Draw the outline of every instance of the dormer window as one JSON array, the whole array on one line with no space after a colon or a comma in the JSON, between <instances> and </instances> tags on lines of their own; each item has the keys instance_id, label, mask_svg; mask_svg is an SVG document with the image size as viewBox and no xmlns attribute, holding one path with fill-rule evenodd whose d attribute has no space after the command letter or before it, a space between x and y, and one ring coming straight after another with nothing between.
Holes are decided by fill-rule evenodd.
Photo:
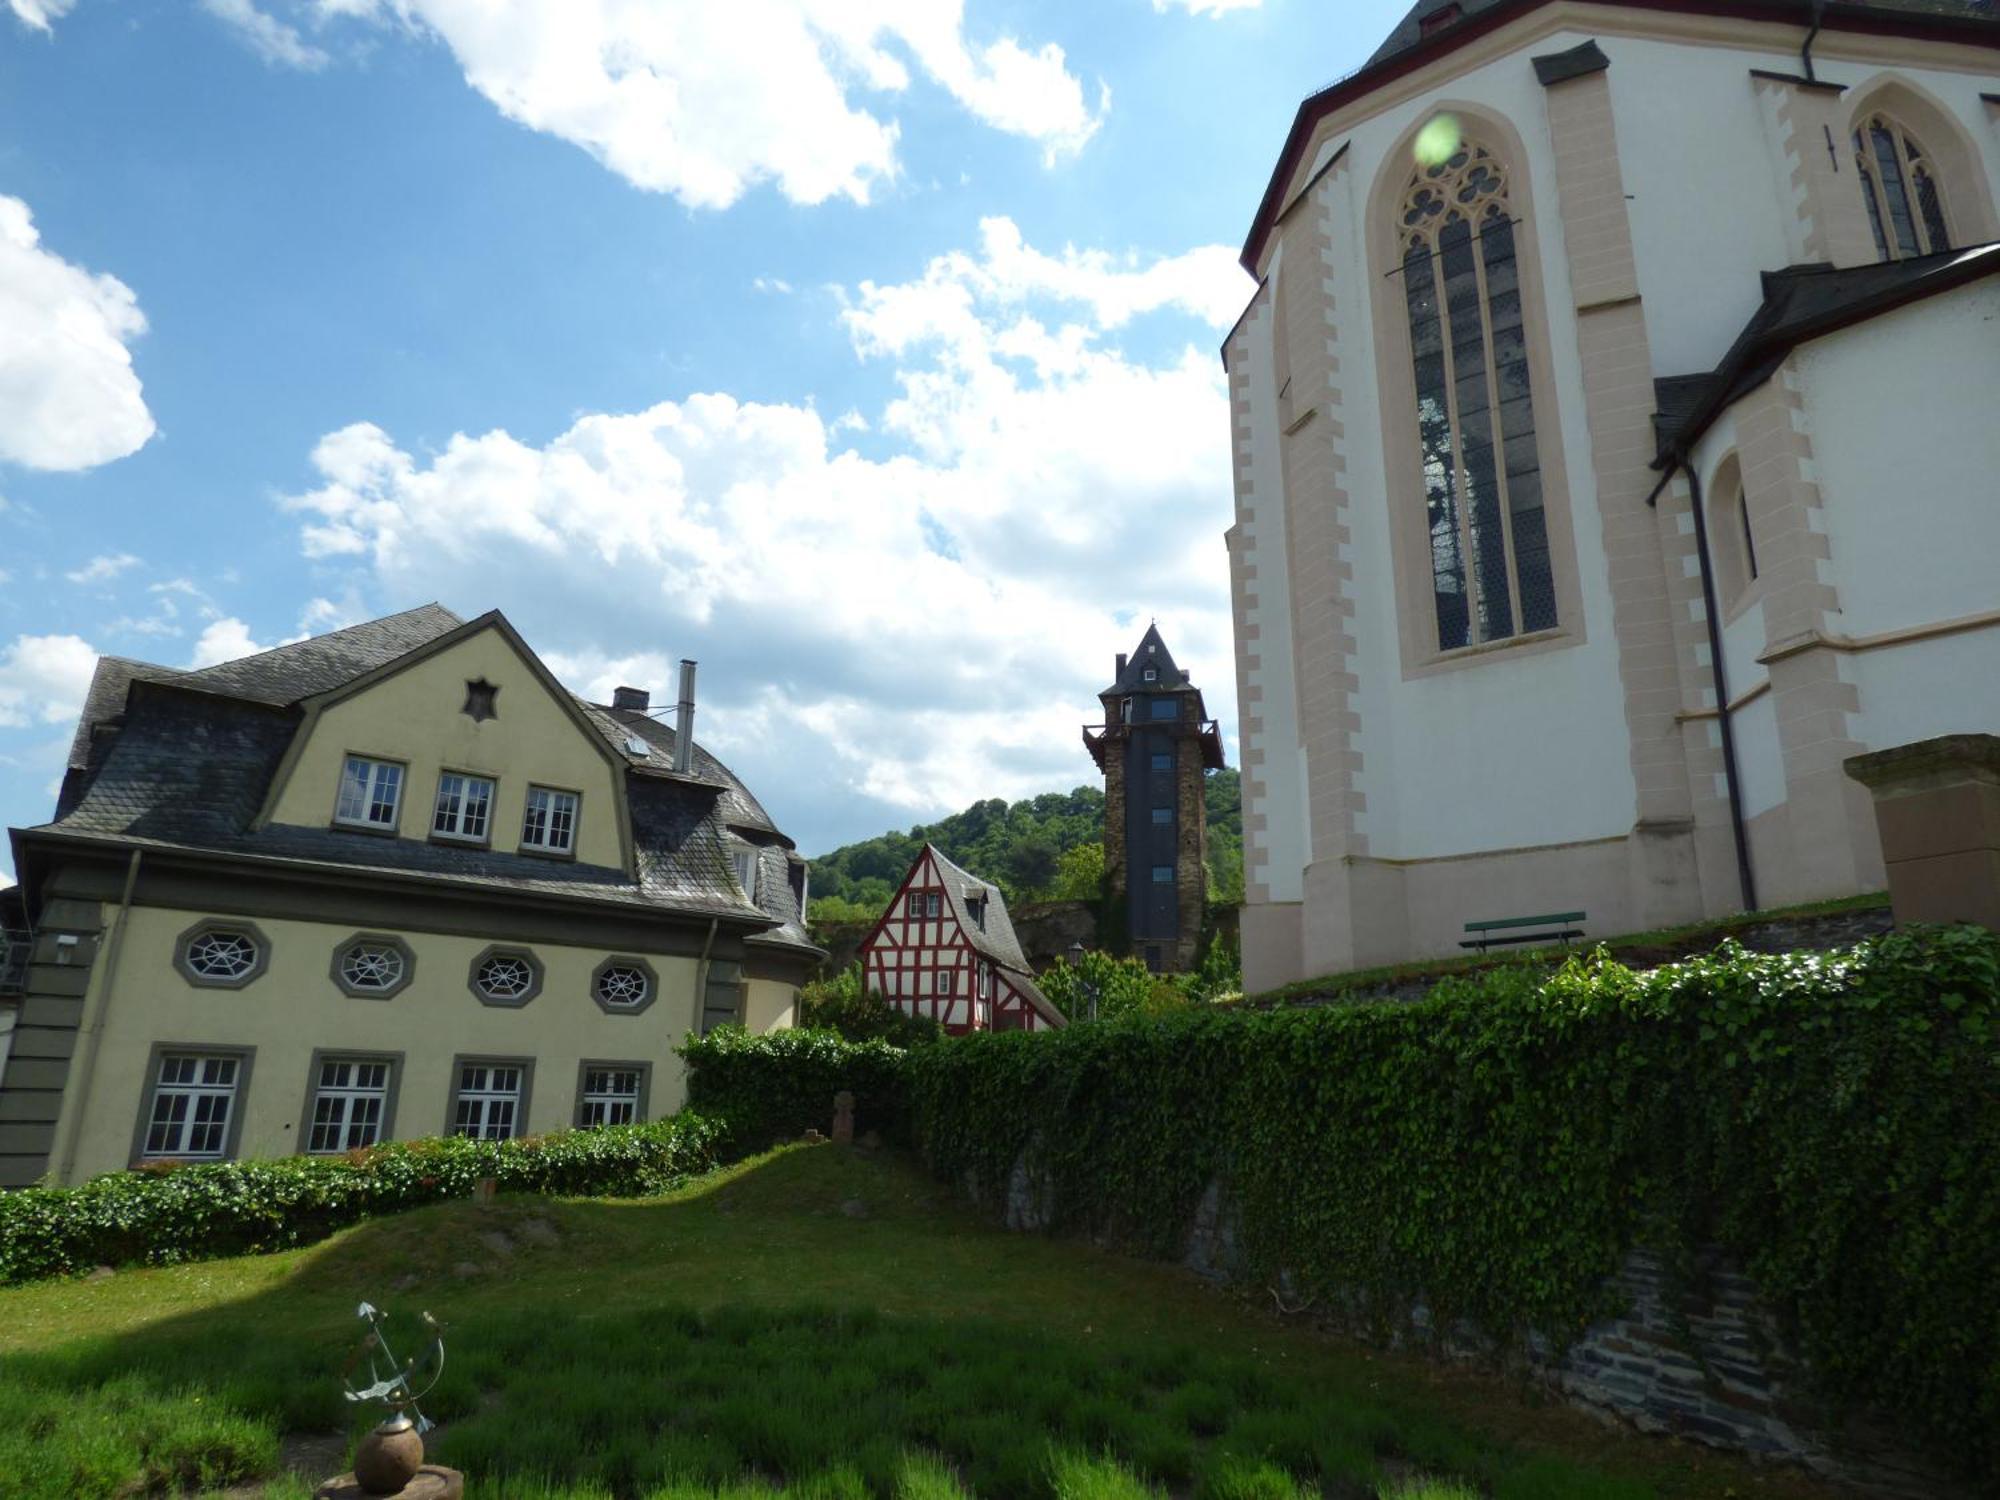
<instances>
[{"instance_id":1,"label":"dormer window","mask_svg":"<svg viewBox=\"0 0 2000 1500\"><path fill-rule=\"evenodd\" d=\"M488 840L495 783L490 779L456 773L445 773L440 777L432 831L437 837L460 841L483 843Z\"/></svg>"},{"instance_id":2,"label":"dormer window","mask_svg":"<svg viewBox=\"0 0 2000 1500\"><path fill-rule=\"evenodd\" d=\"M393 832L397 826L404 767L397 763L351 755L345 759L335 814L335 822L342 825Z\"/></svg>"},{"instance_id":3,"label":"dormer window","mask_svg":"<svg viewBox=\"0 0 2000 1500\"><path fill-rule=\"evenodd\" d=\"M1458 3L1449 3L1422 17L1419 22L1420 39L1428 39L1449 27L1462 18L1462 6Z\"/></svg>"},{"instance_id":4,"label":"dormer window","mask_svg":"<svg viewBox=\"0 0 2000 1500\"><path fill-rule=\"evenodd\" d=\"M1143 680L1150 683L1158 681L1158 670L1154 667L1145 667L1142 674Z\"/></svg>"},{"instance_id":5,"label":"dormer window","mask_svg":"<svg viewBox=\"0 0 2000 1500\"><path fill-rule=\"evenodd\" d=\"M751 847L731 851L735 877L747 901L754 905L757 899L758 873L759 860L757 851Z\"/></svg>"},{"instance_id":6,"label":"dormer window","mask_svg":"<svg viewBox=\"0 0 2000 1500\"><path fill-rule=\"evenodd\" d=\"M527 794L521 845L523 850L544 853L573 854L579 801L579 794L531 785Z\"/></svg>"}]
</instances>

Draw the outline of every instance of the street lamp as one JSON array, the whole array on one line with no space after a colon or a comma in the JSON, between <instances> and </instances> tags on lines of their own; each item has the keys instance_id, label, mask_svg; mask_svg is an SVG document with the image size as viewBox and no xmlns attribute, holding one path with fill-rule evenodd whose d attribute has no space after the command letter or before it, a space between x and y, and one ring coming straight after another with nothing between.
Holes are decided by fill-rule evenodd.
<instances>
[{"instance_id":1,"label":"street lamp","mask_svg":"<svg viewBox=\"0 0 2000 1500\"><path fill-rule=\"evenodd\" d=\"M1097 985L1083 977L1081 966L1086 950L1080 940L1071 944L1067 952L1070 965L1077 973L1077 984L1089 1002L1089 1020L1095 1022L1098 1018L1099 989Z\"/></svg>"}]
</instances>

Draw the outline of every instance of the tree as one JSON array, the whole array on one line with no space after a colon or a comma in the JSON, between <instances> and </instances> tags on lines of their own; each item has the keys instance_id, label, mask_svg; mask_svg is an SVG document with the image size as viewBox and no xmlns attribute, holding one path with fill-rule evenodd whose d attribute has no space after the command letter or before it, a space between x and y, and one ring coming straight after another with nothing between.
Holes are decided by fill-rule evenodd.
<instances>
[{"instance_id":1,"label":"tree","mask_svg":"<svg viewBox=\"0 0 2000 1500\"><path fill-rule=\"evenodd\" d=\"M1059 857L1053 883L1053 895L1058 900L1095 901L1101 898L1105 867L1104 851L1100 841L1075 845Z\"/></svg>"}]
</instances>

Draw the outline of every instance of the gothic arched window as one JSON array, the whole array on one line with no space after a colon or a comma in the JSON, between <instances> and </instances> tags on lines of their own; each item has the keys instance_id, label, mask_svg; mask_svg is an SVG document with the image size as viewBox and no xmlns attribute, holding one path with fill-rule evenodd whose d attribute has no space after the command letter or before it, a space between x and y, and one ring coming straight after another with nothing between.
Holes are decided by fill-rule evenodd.
<instances>
[{"instance_id":1,"label":"gothic arched window","mask_svg":"<svg viewBox=\"0 0 2000 1500\"><path fill-rule=\"evenodd\" d=\"M1397 229L1413 359L1438 649L1447 650L1553 628L1558 622L1545 516L1514 219L1510 205L1506 164L1468 139L1445 161L1418 168L1404 194Z\"/></svg>"},{"instance_id":2,"label":"gothic arched window","mask_svg":"<svg viewBox=\"0 0 2000 1500\"><path fill-rule=\"evenodd\" d=\"M1890 117L1877 112L1861 121L1853 135L1857 170L1878 255L1884 261L1938 253L1952 248L1944 201L1935 164L1914 137Z\"/></svg>"}]
</instances>

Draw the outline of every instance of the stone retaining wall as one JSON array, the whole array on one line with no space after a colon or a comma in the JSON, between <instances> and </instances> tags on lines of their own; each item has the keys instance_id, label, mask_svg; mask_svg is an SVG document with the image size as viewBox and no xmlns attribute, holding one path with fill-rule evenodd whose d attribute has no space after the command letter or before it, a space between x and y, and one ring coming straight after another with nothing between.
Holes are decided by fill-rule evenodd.
<instances>
[{"instance_id":1,"label":"stone retaining wall","mask_svg":"<svg viewBox=\"0 0 2000 1500\"><path fill-rule=\"evenodd\" d=\"M1655 1253L1635 1247L1611 1282L1622 1312L1590 1327L1565 1349L1538 1333L1504 1349L1467 1323L1439 1329L1424 1301L1412 1303L1384 1338L1379 1316L1303 1300L1282 1273L1270 1290L1279 1311L1336 1332L1436 1358L1514 1371L1600 1418L1649 1434L1678 1437L1768 1461L1795 1464L1868 1495L1893 1500L1956 1500L1970 1493L1901 1449L1886 1425L1850 1413L1834 1417L1805 1393L1804 1372L1751 1284L1719 1249L1706 1251L1684 1279L1671 1276ZM1238 1214L1221 1181L1211 1181L1198 1204L1184 1243L1181 1265L1206 1280L1242 1281L1249 1271L1239 1247ZM1008 1229L1041 1233L1056 1220L1053 1184L1022 1155L1002 1194L988 1196L969 1178L962 1190L1001 1215Z\"/></svg>"}]
</instances>

